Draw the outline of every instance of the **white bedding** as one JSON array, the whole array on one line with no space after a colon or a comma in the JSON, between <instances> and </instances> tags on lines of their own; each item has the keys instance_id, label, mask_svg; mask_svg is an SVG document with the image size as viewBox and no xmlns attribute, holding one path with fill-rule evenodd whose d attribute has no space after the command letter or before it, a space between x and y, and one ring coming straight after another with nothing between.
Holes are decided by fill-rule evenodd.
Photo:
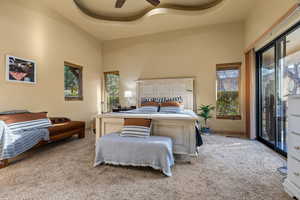
<instances>
[{"instance_id":1,"label":"white bedding","mask_svg":"<svg viewBox=\"0 0 300 200\"><path fill-rule=\"evenodd\" d=\"M96 141L96 154L94 167L103 163L118 165L133 166L148 166L161 171L167 176L172 176L171 168L174 164L174 158L172 152L172 141L169 137L164 137L152 136L147 138L129 137L123 137L118 133L112 133L104 136Z\"/></svg>"},{"instance_id":2,"label":"white bedding","mask_svg":"<svg viewBox=\"0 0 300 200\"><path fill-rule=\"evenodd\" d=\"M199 118L193 111L189 110L184 110L183 112L179 113L166 113L160 112L146 113L134 112L136 111L123 112L107 113L102 115L103 118L138 118L157 119L173 119L192 120L198 120Z\"/></svg>"},{"instance_id":3,"label":"white bedding","mask_svg":"<svg viewBox=\"0 0 300 200\"><path fill-rule=\"evenodd\" d=\"M152 136L163 136L172 138L173 142L173 153L178 154L193 155L197 155L197 145L202 144L201 137L197 132L197 125L196 121L200 119L198 117L194 112L190 110L186 110L180 113L163 113L159 112L151 113L140 113L133 111L129 112L109 113L103 114L98 117L97 122L96 135L96 139L100 138L107 134L121 131L123 127L125 117L126 118L143 118L152 119Z\"/></svg>"}]
</instances>

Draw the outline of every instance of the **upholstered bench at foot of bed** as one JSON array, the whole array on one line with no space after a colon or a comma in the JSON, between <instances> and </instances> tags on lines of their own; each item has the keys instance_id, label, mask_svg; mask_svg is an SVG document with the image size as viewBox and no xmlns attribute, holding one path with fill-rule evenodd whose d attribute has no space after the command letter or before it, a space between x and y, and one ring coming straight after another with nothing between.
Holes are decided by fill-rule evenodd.
<instances>
[{"instance_id":1,"label":"upholstered bench at foot of bed","mask_svg":"<svg viewBox=\"0 0 300 200\"><path fill-rule=\"evenodd\" d=\"M96 145L96 151L95 166L99 165L103 163L117 165L130 166L134 166L151 167L157 170L161 170L166 176L172 176L171 168L174 164L174 159L172 151L172 142L171 138L165 137L155 136L151 136L146 138L132 137L123 137L118 133L112 133L102 137L97 140Z\"/></svg>"}]
</instances>

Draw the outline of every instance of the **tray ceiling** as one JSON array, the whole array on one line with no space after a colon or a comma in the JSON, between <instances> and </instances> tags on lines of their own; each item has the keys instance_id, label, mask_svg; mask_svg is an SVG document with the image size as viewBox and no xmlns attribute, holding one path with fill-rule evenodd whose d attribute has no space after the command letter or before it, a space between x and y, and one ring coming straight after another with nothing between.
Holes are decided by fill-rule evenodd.
<instances>
[{"instance_id":1,"label":"tray ceiling","mask_svg":"<svg viewBox=\"0 0 300 200\"><path fill-rule=\"evenodd\" d=\"M151 11L160 8L171 9L181 11L199 11L207 9L213 7L223 1L221 0L183 0L185 1L179 0L161 0L161 4L159 6L155 7L150 4L145 0L127 0L122 8L115 8L115 0L101 0L103 1L95 0L73 0L79 9L84 13L89 16L100 20L117 21L132 21L137 20L141 18Z\"/></svg>"},{"instance_id":2,"label":"tray ceiling","mask_svg":"<svg viewBox=\"0 0 300 200\"><path fill-rule=\"evenodd\" d=\"M239 22L243 22L247 17L250 10L254 7L256 0L219 0L218 3L211 7L211 3L216 3L216 0L161 0L161 5L157 7L152 6L144 0L127 0L123 8L114 8L115 0L76 0L76 2L95 15L90 15L83 12L73 0L41 0L37 2L41 3L49 9L54 11L65 18L72 23L101 41L112 40L139 36L196 27L201 27L209 25ZM114 17L128 17L128 15L134 15L147 7L152 9L142 16L135 20L123 21L118 20L114 21L101 19L96 16L101 15L111 15ZM197 9L179 9L178 6L189 7L197 7ZM36 6L37 0L26 0L27 5L31 2ZM171 3L177 6L177 8L172 8L165 6ZM206 8L201 7L206 5Z\"/></svg>"}]
</instances>

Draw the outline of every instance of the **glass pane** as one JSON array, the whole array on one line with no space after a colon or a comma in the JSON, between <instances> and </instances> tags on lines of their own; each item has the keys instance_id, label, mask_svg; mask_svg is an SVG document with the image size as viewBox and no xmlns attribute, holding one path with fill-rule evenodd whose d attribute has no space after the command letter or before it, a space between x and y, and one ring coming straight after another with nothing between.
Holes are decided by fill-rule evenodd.
<instances>
[{"instance_id":1,"label":"glass pane","mask_svg":"<svg viewBox=\"0 0 300 200\"><path fill-rule=\"evenodd\" d=\"M239 84L240 70L238 69L225 69L223 70L217 70L217 115L220 116L235 116L240 115L240 111L239 92Z\"/></svg>"},{"instance_id":2,"label":"glass pane","mask_svg":"<svg viewBox=\"0 0 300 200\"><path fill-rule=\"evenodd\" d=\"M300 94L300 33L300 29L297 30L289 34L284 38L280 42L280 58L278 68L278 97L277 114L278 126L277 147L287 153L286 138L288 124L286 112L288 107L287 103L288 95L291 94Z\"/></svg>"},{"instance_id":3,"label":"glass pane","mask_svg":"<svg viewBox=\"0 0 300 200\"><path fill-rule=\"evenodd\" d=\"M275 47L272 47L266 51L262 53L261 74L261 121L261 127L261 137L266 140L273 144L275 144L275 137L276 133L275 126L275 119L274 121L275 113L275 95L276 97L275 88Z\"/></svg>"},{"instance_id":4,"label":"glass pane","mask_svg":"<svg viewBox=\"0 0 300 200\"><path fill-rule=\"evenodd\" d=\"M119 74L113 73L109 73L105 74L105 85L106 89L107 107L107 111L112 111L112 109L118 107L119 105L119 84L120 86Z\"/></svg>"},{"instance_id":5,"label":"glass pane","mask_svg":"<svg viewBox=\"0 0 300 200\"><path fill-rule=\"evenodd\" d=\"M297 30L293 32L288 35L287 36L285 41L286 45L285 51L283 57L280 61L281 65L283 69L283 83L284 81L283 88L283 95L294 94L300 94L300 29L297 29Z\"/></svg>"},{"instance_id":6,"label":"glass pane","mask_svg":"<svg viewBox=\"0 0 300 200\"><path fill-rule=\"evenodd\" d=\"M64 69L64 93L65 97L81 97L81 79L80 77L82 72L80 69L68 66L65 66Z\"/></svg>"}]
</instances>

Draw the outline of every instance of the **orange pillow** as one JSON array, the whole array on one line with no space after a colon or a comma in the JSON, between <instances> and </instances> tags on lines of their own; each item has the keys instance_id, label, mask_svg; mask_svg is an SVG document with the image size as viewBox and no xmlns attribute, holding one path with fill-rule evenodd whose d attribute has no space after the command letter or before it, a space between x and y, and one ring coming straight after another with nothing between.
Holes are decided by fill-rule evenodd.
<instances>
[{"instance_id":1,"label":"orange pillow","mask_svg":"<svg viewBox=\"0 0 300 200\"><path fill-rule=\"evenodd\" d=\"M151 119L137 118L127 118L125 119L124 120L124 126L138 126L149 127L150 129L151 123Z\"/></svg>"},{"instance_id":2,"label":"orange pillow","mask_svg":"<svg viewBox=\"0 0 300 200\"><path fill-rule=\"evenodd\" d=\"M157 108L160 104L157 102L144 102L140 105L143 106L157 106Z\"/></svg>"},{"instance_id":3,"label":"orange pillow","mask_svg":"<svg viewBox=\"0 0 300 200\"><path fill-rule=\"evenodd\" d=\"M0 115L0 120L4 121L6 124L10 124L20 122L35 120L48 118L47 117L47 112L42 112L40 113L30 113L14 114L4 115Z\"/></svg>"},{"instance_id":4,"label":"orange pillow","mask_svg":"<svg viewBox=\"0 0 300 200\"><path fill-rule=\"evenodd\" d=\"M171 102L167 102L161 103L161 107L180 107L184 104L174 101L169 101Z\"/></svg>"}]
</instances>

